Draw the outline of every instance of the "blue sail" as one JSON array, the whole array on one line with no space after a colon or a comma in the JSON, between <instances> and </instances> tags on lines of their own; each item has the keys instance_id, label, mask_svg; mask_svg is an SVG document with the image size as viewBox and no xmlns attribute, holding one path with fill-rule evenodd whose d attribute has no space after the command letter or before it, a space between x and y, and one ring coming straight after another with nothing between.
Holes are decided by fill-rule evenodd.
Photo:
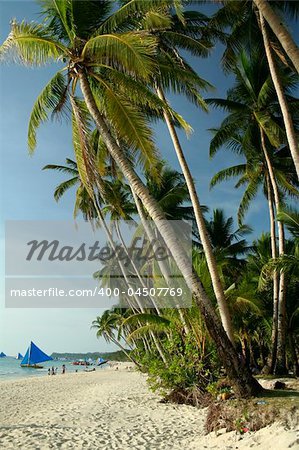
<instances>
[{"instance_id":1,"label":"blue sail","mask_svg":"<svg viewBox=\"0 0 299 450\"><path fill-rule=\"evenodd\" d=\"M33 365L42 362L52 360L52 357L47 355L41 350L31 341L31 342L23 359L21 363L21 365Z\"/></svg>"},{"instance_id":2,"label":"blue sail","mask_svg":"<svg viewBox=\"0 0 299 450\"><path fill-rule=\"evenodd\" d=\"M23 356L19 353L18 352L16 359L19 360L23 359Z\"/></svg>"},{"instance_id":3,"label":"blue sail","mask_svg":"<svg viewBox=\"0 0 299 450\"><path fill-rule=\"evenodd\" d=\"M2 351L0 354L1 359L2 357L6 357L6 353L5 355Z\"/></svg>"},{"instance_id":4,"label":"blue sail","mask_svg":"<svg viewBox=\"0 0 299 450\"><path fill-rule=\"evenodd\" d=\"M97 359L97 365L99 366L103 364L107 363L107 360L104 359L100 357Z\"/></svg>"}]
</instances>

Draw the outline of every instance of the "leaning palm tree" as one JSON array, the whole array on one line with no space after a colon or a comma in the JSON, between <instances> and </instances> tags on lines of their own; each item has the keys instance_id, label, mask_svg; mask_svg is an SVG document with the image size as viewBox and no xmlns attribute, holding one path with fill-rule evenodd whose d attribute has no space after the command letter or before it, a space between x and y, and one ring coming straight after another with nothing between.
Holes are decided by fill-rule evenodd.
<instances>
[{"instance_id":1,"label":"leaning palm tree","mask_svg":"<svg viewBox=\"0 0 299 450\"><path fill-rule=\"evenodd\" d=\"M247 369L240 364L237 353L228 338L199 279L193 271L189 260L172 227L136 172L112 133L109 127L130 146L154 172L157 154L146 119L135 105L128 100L132 97L140 95L140 82L143 87L141 100L157 111L169 107L160 101L147 89L146 84L157 69L155 58L157 43L155 38L147 33L119 32L123 19L137 13L142 16L157 3L153 0L142 2L133 0L108 17L110 2L76 1L70 0L63 2L44 0L41 7L46 20L41 24L37 23L13 22L9 36L2 45L0 51L2 59L9 54L23 63L32 66L38 66L54 60L58 63L65 62L66 66L59 70L42 92L34 106L29 125L29 148L34 151L36 143L36 130L42 121L46 120L50 111L60 110L65 99L70 95L77 144L85 143L85 135L82 122L85 107L92 118L110 154L157 226L188 286L206 322L207 327L216 345L221 359L234 385L236 393L240 395L251 395L261 390L260 386ZM81 146L80 167L81 173L90 192L93 181L98 181L96 167L91 154L83 153ZM117 73L119 84L126 85L126 95L112 88L109 77ZM79 85L86 105L84 107L74 95ZM160 7L164 0L159 0Z\"/></svg>"},{"instance_id":2,"label":"leaning palm tree","mask_svg":"<svg viewBox=\"0 0 299 450\"><path fill-rule=\"evenodd\" d=\"M116 312L110 310L106 310L102 315L97 317L92 323L91 329L96 329L96 334L98 338L103 337L108 342L112 342L124 353L127 358L139 367L140 365L132 356L130 352L122 345L121 340L124 340L128 347L129 345L125 338L119 332L115 335L117 331L120 327L120 322L123 320L121 315Z\"/></svg>"}]
</instances>

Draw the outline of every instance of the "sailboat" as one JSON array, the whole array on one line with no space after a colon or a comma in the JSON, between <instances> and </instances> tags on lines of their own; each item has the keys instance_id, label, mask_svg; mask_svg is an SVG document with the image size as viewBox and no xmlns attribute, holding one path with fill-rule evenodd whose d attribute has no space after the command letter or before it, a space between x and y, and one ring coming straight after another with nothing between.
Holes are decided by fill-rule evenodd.
<instances>
[{"instance_id":1,"label":"sailboat","mask_svg":"<svg viewBox=\"0 0 299 450\"><path fill-rule=\"evenodd\" d=\"M23 357L19 352L16 357L17 360L19 360L23 359Z\"/></svg>"},{"instance_id":2,"label":"sailboat","mask_svg":"<svg viewBox=\"0 0 299 450\"><path fill-rule=\"evenodd\" d=\"M5 355L2 351L0 354L0 358L6 357L6 353Z\"/></svg>"},{"instance_id":3,"label":"sailboat","mask_svg":"<svg viewBox=\"0 0 299 450\"><path fill-rule=\"evenodd\" d=\"M100 356L97 360L97 366L100 366L108 362L109 361L102 358Z\"/></svg>"},{"instance_id":4,"label":"sailboat","mask_svg":"<svg viewBox=\"0 0 299 450\"><path fill-rule=\"evenodd\" d=\"M44 367L37 364L39 363L47 361L54 359L46 354L41 350L31 341L29 346L24 357L21 362L21 367L32 368L42 368Z\"/></svg>"}]
</instances>

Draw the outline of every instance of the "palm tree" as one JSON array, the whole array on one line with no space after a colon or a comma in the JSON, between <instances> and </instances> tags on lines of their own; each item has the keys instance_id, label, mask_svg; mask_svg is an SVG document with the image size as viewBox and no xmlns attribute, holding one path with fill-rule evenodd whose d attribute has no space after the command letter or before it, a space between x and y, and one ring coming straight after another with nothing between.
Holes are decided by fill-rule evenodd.
<instances>
[{"instance_id":1,"label":"palm tree","mask_svg":"<svg viewBox=\"0 0 299 450\"><path fill-rule=\"evenodd\" d=\"M122 320L122 316L115 312L110 310L106 310L102 315L97 317L92 323L91 328L97 330L96 334L98 338L103 337L108 342L112 342L121 349L121 350L126 356L130 360L139 367L141 367L139 363L132 357L131 352L129 352L125 348L121 343L121 338L125 341L127 345L129 345L125 338L119 332L117 337L115 337L115 333L119 325Z\"/></svg>"},{"instance_id":2,"label":"palm tree","mask_svg":"<svg viewBox=\"0 0 299 450\"><path fill-rule=\"evenodd\" d=\"M77 186L76 194L76 198L74 210L74 218L78 215L79 211L82 212L84 219L87 220L92 221L97 218L98 215L95 207L86 189L81 181L76 161L66 157L66 163L63 165L49 164L43 167L43 170L52 170L69 175L72 177L62 182L55 188L54 195L54 199L58 202L65 193L70 189Z\"/></svg>"},{"instance_id":3,"label":"palm tree","mask_svg":"<svg viewBox=\"0 0 299 450\"><path fill-rule=\"evenodd\" d=\"M299 50L295 42L282 21L280 16L276 14L276 13L267 0L253 0L260 12L274 32L277 38L280 42L286 53L292 62L298 73L299 73Z\"/></svg>"},{"instance_id":4,"label":"palm tree","mask_svg":"<svg viewBox=\"0 0 299 450\"><path fill-rule=\"evenodd\" d=\"M296 135L292 118L286 99L281 81L274 58L272 54L271 46L270 44L266 27L262 13L260 11L260 19L261 29L263 37L265 49L268 61L270 71L273 82L278 98L284 122L286 133L291 154L293 159L297 174L299 180L299 155L298 138Z\"/></svg>"},{"instance_id":5,"label":"palm tree","mask_svg":"<svg viewBox=\"0 0 299 450\"><path fill-rule=\"evenodd\" d=\"M157 40L145 33L117 32L118 26L124 19L137 12L143 14L152 8L154 0L145 2L131 1L107 18L107 11L112 3L69 1L61 3L47 1L42 3L42 9L46 19L42 24L13 22L11 32L1 47L1 57L8 53L18 56L23 63L33 66L38 66L53 60L67 62L65 78L61 70L55 75L43 91L34 106L29 125L29 145L32 151L36 143L36 129L42 121L47 119L49 110L60 110L69 90L75 126L77 130L77 142L85 143L85 135L82 125L83 109L73 95L79 83L86 107L100 133L108 151L157 226L193 295L195 301L206 321L207 327L216 344L218 352L238 395L251 395L260 391L261 387L246 368L240 365L237 354L227 336L197 276L191 269L188 258L171 225L156 202L151 196L112 134L107 123L111 124L111 128L135 151L140 150L144 162L155 170L156 151L146 119L128 99L141 90L138 81L147 82L156 70L155 56ZM81 151L79 172L85 177L86 187L91 185L90 175L97 181L96 169L92 156ZM115 73L127 88L126 96L112 89L109 79ZM158 102L144 84L142 99L157 110L161 109L161 101ZM161 7L163 0L158 3Z\"/></svg>"},{"instance_id":6,"label":"palm tree","mask_svg":"<svg viewBox=\"0 0 299 450\"><path fill-rule=\"evenodd\" d=\"M212 220L206 220L208 234L219 269L223 278L234 279L231 281L235 283L245 262L243 258L250 250L244 237L252 231L250 227L244 224L235 230L233 228L233 218L231 217L226 218L222 209L214 209Z\"/></svg>"},{"instance_id":7,"label":"palm tree","mask_svg":"<svg viewBox=\"0 0 299 450\"><path fill-rule=\"evenodd\" d=\"M220 172L212 181L213 183L224 179L228 176L244 174L237 186L244 184L247 178L249 182L244 195L242 208L248 206L249 200L255 196L260 180L261 170L265 172L267 186L266 190L269 201L272 231L274 230L273 219L273 202L277 212L280 208L282 198L278 183L282 184L285 191L298 196L298 192L295 188L296 180L290 171L290 176L275 174L273 163L275 154L273 150L284 144L285 134L281 128L279 112L277 108L277 100L272 85L265 59L261 59L259 50L253 50L250 57L244 52L241 53L239 61L234 71L236 78L236 84L228 93L226 100L218 99L210 99L208 102L231 112L223 122L221 128L216 133L211 143L211 152L212 156L225 142L236 152L243 152L250 163L246 165L237 166ZM279 296L278 307L276 302L277 288L274 281L274 313L273 328L277 328L279 353L281 362L277 363L277 371L285 370L284 342L285 338L284 332L285 328L285 286L284 275L281 271L279 286ZM281 256L284 252L284 230L282 224L278 222L279 252ZM257 167L252 156L262 161L262 165ZM272 254L276 256L275 240L272 234L273 240ZM292 86L292 75L289 75L289 82ZM247 173L247 167L251 168Z\"/></svg>"},{"instance_id":8,"label":"palm tree","mask_svg":"<svg viewBox=\"0 0 299 450\"><path fill-rule=\"evenodd\" d=\"M187 63L180 53L180 49L186 50L192 54L198 56L207 56L212 45L206 26L208 19L202 14L192 11L186 11L181 18L177 16L173 16L169 28L156 31L153 33L158 39L158 57L161 60L160 67L167 65L172 69L177 66L184 70L183 74L176 70L171 72L171 76L175 79L170 84L168 79L164 79L165 73L160 70L160 74L154 78L153 82L157 93L159 97L165 105L167 101L164 92L164 88L174 87L174 91L185 89L180 86L187 86L184 93L196 104L205 110L207 110L206 106L202 98L198 93L196 87L202 89L206 89L210 87L208 83L198 77ZM164 108L164 119L167 125L182 172L185 178L194 212L195 220L204 250L211 278L214 291L218 304L222 323L227 334L233 344L233 333L230 315L218 271L217 266L209 240L199 199L194 180L184 154L180 141L178 137L173 119L168 110ZM189 78L187 85L186 81L186 74Z\"/></svg>"},{"instance_id":9,"label":"palm tree","mask_svg":"<svg viewBox=\"0 0 299 450\"><path fill-rule=\"evenodd\" d=\"M286 226L288 230L292 235L296 243L298 243L299 239L299 212L295 208L289 207L285 207L285 208L279 211L277 215L277 219L283 222Z\"/></svg>"},{"instance_id":10,"label":"palm tree","mask_svg":"<svg viewBox=\"0 0 299 450\"><path fill-rule=\"evenodd\" d=\"M286 58L278 40L271 30L268 30L261 12L257 12L256 8L252 6L252 3L245 1L226 1L221 9L217 11L210 22L212 26L225 32L229 26L229 34L224 37L220 36L226 47L222 60L224 69L228 71L232 70L237 59L238 55L242 48L246 48L249 52L251 47L259 46L261 53L265 50L271 75L278 99L283 117L286 134L292 157L299 177L299 155L298 140L294 129L293 118L285 96L279 67L288 64L287 58ZM299 9L297 2L271 2L278 10L280 14L284 14L290 17L297 17Z\"/></svg>"}]
</instances>

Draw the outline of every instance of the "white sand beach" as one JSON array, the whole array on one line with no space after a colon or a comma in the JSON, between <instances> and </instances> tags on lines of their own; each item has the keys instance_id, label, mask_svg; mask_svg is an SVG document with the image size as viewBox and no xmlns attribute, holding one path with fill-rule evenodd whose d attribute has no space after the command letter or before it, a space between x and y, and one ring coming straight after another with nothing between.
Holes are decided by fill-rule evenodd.
<instances>
[{"instance_id":1,"label":"white sand beach","mask_svg":"<svg viewBox=\"0 0 299 450\"><path fill-rule=\"evenodd\" d=\"M140 449L144 450L169 449L246 449L250 448L283 450L289 448L295 449L299 448L296 431L286 429L276 424L254 433L249 433L241 439L235 432L204 436L205 411L191 407L159 403L159 397L150 392L146 384L146 377L138 373L126 370L124 364L119 366L119 370L110 369L93 372L40 377L13 381L3 381L0 385L1 396L0 415L0 449L7 449L67 449L71 448L78 449L84 448L99 449Z\"/></svg>"}]
</instances>

